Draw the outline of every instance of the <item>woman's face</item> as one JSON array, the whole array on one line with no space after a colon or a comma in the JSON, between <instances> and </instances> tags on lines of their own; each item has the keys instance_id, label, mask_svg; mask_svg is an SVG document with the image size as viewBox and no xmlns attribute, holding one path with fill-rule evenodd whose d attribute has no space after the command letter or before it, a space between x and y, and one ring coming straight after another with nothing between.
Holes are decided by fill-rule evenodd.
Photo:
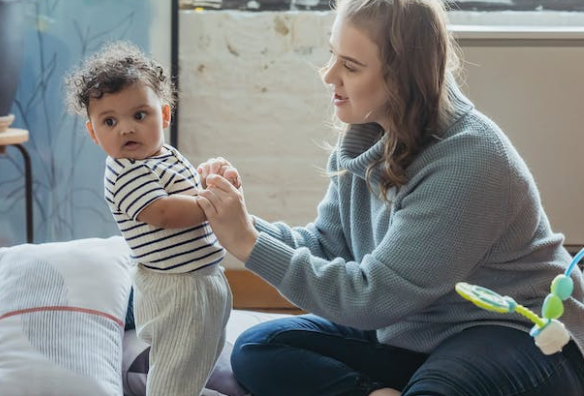
<instances>
[{"instance_id":1,"label":"woman's face","mask_svg":"<svg viewBox=\"0 0 584 396\"><path fill-rule=\"evenodd\" d=\"M388 95L386 83L383 77L379 47L365 32L338 14L333 25L330 39L331 57L328 68L323 77L324 82L331 85L334 89L333 100L337 117L342 121L349 124L359 124L373 122L380 124L384 129L388 129L389 123L385 112L388 101Z\"/></svg>"}]
</instances>

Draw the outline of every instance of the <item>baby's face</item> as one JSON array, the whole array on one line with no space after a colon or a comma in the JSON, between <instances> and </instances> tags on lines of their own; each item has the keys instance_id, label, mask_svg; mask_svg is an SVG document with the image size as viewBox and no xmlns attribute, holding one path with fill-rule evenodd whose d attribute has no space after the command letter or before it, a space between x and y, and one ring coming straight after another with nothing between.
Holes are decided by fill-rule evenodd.
<instances>
[{"instance_id":1,"label":"baby's face","mask_svg":"<svg viewBox=\"0 0 584 396\"><path fill-rule=\"evenodd\" d=\"M91 99L88 107L89 119L86 125L88 131L93 141L102 147L105 152L113 158L143 159L160 154L164 141L163 131L170 123L170 107L162 102L151 87L143 83L139 82L127 87L118 92L110 94L104 94L100 99Z\"/></svg>"}]
</instances>

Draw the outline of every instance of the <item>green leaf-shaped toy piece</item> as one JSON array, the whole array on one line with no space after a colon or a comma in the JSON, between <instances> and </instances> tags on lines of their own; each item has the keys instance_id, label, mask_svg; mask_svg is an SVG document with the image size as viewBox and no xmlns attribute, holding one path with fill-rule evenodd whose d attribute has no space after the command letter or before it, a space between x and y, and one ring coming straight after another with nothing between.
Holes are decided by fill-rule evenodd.
<instances>
[{"instance_id":1,"label":"green leaf-shaped toy piece","mask_svg":"<svg viewBox=\"0 0 584 396\"><path fill-rule=\"evenodd\" d=\"M553 294L549 294L544 301L542 309L542 316L547 319L556 319L563 315L564 309L562 301L558 296Z\"/></svg>"}]
</instances>

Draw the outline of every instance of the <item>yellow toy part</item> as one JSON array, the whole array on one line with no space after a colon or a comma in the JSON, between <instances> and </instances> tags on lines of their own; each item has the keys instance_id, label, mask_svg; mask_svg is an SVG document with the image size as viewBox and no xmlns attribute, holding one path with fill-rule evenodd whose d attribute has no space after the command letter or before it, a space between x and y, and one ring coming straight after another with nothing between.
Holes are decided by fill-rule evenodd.
<instances>
[{"instance_id":1,"label":"yellow toy part","mask_svg":"<svg viewBox=\"0 0 584 396\"><path fill-rule=\"evenodd\" d=\"M472 302L476 305L486 310L502 313L506 313L515 312L517 304L511 297L505 296L504 297L489 289L479 286L463 282L458 282L455 287L456 291L464 298Z\"/></svg>"}]
</instances>

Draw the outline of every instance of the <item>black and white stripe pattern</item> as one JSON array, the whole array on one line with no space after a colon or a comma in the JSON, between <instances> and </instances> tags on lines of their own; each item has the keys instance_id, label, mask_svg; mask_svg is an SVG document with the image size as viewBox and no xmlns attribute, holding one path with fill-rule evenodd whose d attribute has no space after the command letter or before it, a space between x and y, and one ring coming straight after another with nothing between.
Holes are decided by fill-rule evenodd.
<instances>
[{"instance_id":1,"label":"black and white stripe pattern","mask_svg":"<svg viewBox=\"0 0 584 396\"><path fill-rule=\"evenodd\" d=\"M132 251L132 258L147 268L159 271L177 273L188 272L220 262L225 254L224 250L219 244L207 222L194 227L179 229L162 229L137 220L138 215L143 209L156 200L169 195L178 194L195 194L200 185L199 176L194 167L173 146L165 145L166 152L158 156L142 160L107 158L104 182L105 198L121 232Z\"/></svg>"}]
</instances>

